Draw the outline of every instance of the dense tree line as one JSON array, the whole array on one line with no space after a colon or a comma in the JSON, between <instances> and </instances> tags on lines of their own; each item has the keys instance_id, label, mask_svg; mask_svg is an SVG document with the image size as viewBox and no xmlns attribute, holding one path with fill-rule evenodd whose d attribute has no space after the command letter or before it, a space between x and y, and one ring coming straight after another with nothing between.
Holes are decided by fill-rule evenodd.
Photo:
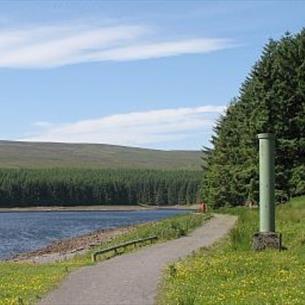
<instances>
[{"instance_id":1,"label":"dense tree line","mask_svg":"<svg viewBox=\"0 0 305 305\"><path fill-rule=\"evenodd\" d=\"M267 132L274 133L276 137L276 197L278 202L285 201L292 196L305 194L305 29L296 35L286 34L278 41L271 40L264 48L262 55L242 85L239 96L234 99L218 122L212 138L213 149L207 151L208 155L205 173L202 186L202 196L208 203L217 207L225 205L239 205L248 200L258 201L258 145L257 134Z\"/></svg>"},{"instance_id":2,"label":"dense tree line","mask_svg":"<svg viewBox=\"0 0 305 305\"><path fill-rule=\"evenodd\" d=\"M0 207L7 207L13 206L58 205L125 204L151 204L155 205L184 204L194 203L198 200L201 176L201 171L191 171L177 170L175 171L127 169L122 170L62 169L0 169Z\"/></svg>"}]
</instances>

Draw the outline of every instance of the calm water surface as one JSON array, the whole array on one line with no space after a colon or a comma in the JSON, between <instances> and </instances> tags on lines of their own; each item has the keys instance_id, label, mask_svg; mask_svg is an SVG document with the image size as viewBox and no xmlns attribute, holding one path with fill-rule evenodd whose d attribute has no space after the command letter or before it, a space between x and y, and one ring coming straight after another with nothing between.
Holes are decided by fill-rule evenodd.
<instances>
[{"instance_id":1,"label":"calm water surface","mask_svg":"<svg viewBox=\"0 0 305 305\"><path fill-rule=\"evenodd\" d=\"M187 213L189 211L183 210L151 210L149 211L119 212L103 212L99 211L95 212L24 212L0 213L0 259L4 259L16 254L37 249L47 245L54 241L84 234L100 229L104 229L120 227L145 222L159 220L177 214Z\"/></svg>"}]
</instances>

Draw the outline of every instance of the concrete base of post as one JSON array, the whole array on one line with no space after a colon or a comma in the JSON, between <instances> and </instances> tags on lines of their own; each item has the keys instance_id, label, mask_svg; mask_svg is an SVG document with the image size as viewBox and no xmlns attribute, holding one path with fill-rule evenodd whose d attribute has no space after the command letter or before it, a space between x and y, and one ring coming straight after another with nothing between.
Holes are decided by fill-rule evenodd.
<instances>
[{"instance_id":1,"label":"concrete base of post","mask_svg":"<svg viewBox=\"0 0 305 305\"><path fill-rule=\"evenodd\" d=\"M258 232L253 235L252 244L252 249L255 251L261 251L267 249L275 249L279 250L279 251L283 249L282 244L282 237L281 233L273 232Z\"/></svg>"}]
</instances>

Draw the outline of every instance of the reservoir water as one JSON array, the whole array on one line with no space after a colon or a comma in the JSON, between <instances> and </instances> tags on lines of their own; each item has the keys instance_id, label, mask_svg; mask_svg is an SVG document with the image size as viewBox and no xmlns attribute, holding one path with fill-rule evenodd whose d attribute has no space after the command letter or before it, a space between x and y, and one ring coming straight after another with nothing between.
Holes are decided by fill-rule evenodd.
<instances>
[{"instance_id":1,"label":"reservoir water","mask_svg":"<svg viewBox=\"0 0 305 305\"><path fill-rule=\"evenodd\" d=\"M14 212L0 213L0 259L8 258L16 254L35 250L45 246L57 240L78 236L100 229L107 229L119 227L152 221L156 221L173 215L187 213L187 210L177 210L172 209L168 210L155 210L135 211L121 212L123 211L109 212L102 211L74 212Z\"/></svg>"}]
</instances>

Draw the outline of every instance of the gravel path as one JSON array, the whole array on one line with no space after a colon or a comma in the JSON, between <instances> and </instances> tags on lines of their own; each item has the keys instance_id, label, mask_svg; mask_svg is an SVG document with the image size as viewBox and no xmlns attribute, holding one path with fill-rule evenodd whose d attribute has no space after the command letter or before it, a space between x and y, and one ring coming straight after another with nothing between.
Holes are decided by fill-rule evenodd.
<instances>
[{"instance_id":1,"label":"gravel path","mask_svg":"<svg viewBox=\"0 0 305 305\"><path fill-rule=\"evenodd\" d=\"M167 264L180 258L189 255L193 251L201 247L213 245L212 244L218 239L224 236L233 226L236 220L235 216L223 215L216 215L210 221L194 231L188 236L147 247L132 253L116 257L93 266L82 268L70 274L60 287L51 293L38 304L41 305L153 305L162 271Z\"/></svg>"}]
</instances>

